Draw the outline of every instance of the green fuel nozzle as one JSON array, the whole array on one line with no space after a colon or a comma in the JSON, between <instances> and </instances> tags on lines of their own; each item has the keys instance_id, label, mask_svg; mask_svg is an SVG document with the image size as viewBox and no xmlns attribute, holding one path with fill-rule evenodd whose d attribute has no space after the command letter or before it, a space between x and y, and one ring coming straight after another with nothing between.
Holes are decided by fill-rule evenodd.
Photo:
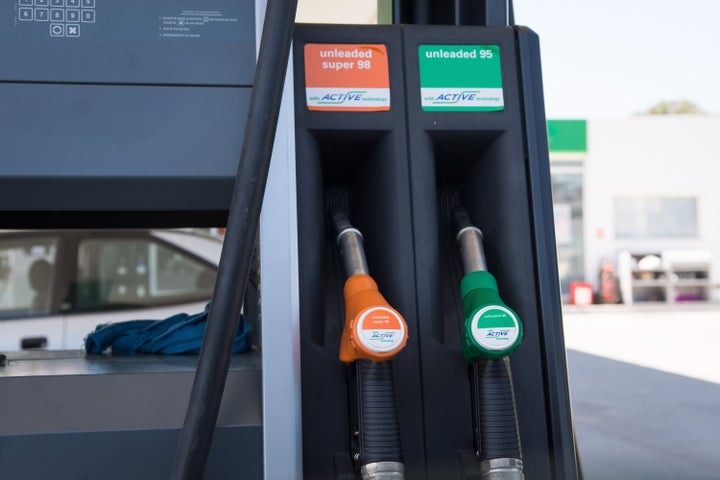
<instances>
[{"instance_id":1,"label":"green fuel nozzle","mask_svg":"<svg viewBox=\"0 0 720 480\"><path fill-rule=\"evenodd\" d=\"M473 428L475 454L480 463L480 477L484 480L523 480L524 476L514 392L508 355L522 342L523 330L518 315L503 302L499 294L496 280L488 271L482 243L483 233L471 223L469 215L460 205L453 212L465 275L460 285L464 311L464 322L462 352L469 365L469 374L471 385Z\"/></svg>"},{"instance_id":2,"label":"green fuel nozzle","mask_svg":"<svg viewBox=\"0 0 720 480\"><path fill-rule=\"evenodd\" d=\"M456 207L454 217L458 232L457 237L465 273L460 286L465 318L462 349L464 358L469 362L478 357L497 359L506 356L520 345L523 335L522 325L517 314L504 303L499 294L496 280L488 271L482 242L483 238L482 232L472 224L466 211L461 207Z\"/></svg>"}]
</instances>

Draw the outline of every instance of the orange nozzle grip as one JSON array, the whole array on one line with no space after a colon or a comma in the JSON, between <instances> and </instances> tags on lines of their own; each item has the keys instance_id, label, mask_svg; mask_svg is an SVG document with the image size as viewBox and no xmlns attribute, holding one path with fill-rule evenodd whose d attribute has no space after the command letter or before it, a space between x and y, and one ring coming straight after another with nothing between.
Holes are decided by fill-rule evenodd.
<instances>
[{"instance_id":1,"label":"orange nozzle grip","mask_svg":"<svg viewBox=\"0 0 720 480\"><path fill-rule=\"evenodd\" d=\"M407 340L407 326L402 316L390 306L379 291L377 284L369 275L357 274L347 279L344 288L344 293L346 312L346 319L341 339L340 350L340 360L344 362L352 362L358 359L366 359L374 361L384 361L392 359L405 347Z\"/></svg>"}]
</instances>

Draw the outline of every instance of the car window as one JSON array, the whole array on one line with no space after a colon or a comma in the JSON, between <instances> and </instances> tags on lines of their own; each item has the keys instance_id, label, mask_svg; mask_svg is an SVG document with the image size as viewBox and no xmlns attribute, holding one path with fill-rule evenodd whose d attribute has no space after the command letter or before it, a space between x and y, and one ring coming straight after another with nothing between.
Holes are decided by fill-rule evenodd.
<instances>
[{"instance_id":1,"label":"car window","mask_svg":"<svg viewBox=\"0 0 720 480\"><path fill-rule=\"evenodd\" d=\"M115 238L111 239L98 238L81 241L79 245L77 279L74 287L75 297L73 304L75 310L99 310L158 306L167 304L196 301L211 298L216 276L216 269L188 253L150 238L134 239Z\"/></svg>"},{"instance_id":2,"label":"car window","mask_svg":"<svg viewBox=\"0 0 720 480\"><path fill-rule=\"evenodd\" d=\"M24 238L22 239L4 239L0 241L0 318L6 318L41 314L50 312L57 244L57 238Z\"/></svg>"}]
</instances>

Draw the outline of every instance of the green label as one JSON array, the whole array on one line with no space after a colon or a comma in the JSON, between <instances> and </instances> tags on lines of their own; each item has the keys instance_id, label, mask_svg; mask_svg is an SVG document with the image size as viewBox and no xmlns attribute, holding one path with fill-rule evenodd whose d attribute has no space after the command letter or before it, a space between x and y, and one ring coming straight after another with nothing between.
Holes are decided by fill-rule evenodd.
<instances>
[{"instance_id":1,"label":"green label","mask_svg":"<svg viewBox=\"0 0 720 480\"><path fill-rule=\"evenodd\" d=\"M498 111L504 109L500 54L500 47L496 45L421 45L418 49L422 108L426 111Z\"/></svg>"}]
</instances>

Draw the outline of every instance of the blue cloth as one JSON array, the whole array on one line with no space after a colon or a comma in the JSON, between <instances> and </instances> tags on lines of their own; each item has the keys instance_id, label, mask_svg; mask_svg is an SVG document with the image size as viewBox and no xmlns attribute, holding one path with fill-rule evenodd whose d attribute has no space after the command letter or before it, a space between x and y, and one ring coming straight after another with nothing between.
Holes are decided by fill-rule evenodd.
<instances>
[{"instance_id":1,"label":"blue cloth","mask_svg":"<svg viewBox=\"0 0 720 480\"><path fill-rule=\"evenodd\" d=\"M136 320L98 325L95 330L85 338L85 349L88 354L100 354L109 349L115 354L120 355L143 354L196 354L200 352L201 346L209 311L209 303L202 312L194 315L180 313L163 320ZM240 353L248 351L251 347L250 330L241 315L237 332L233 344L233 353Z\"/></svg>"}]
</instances>

